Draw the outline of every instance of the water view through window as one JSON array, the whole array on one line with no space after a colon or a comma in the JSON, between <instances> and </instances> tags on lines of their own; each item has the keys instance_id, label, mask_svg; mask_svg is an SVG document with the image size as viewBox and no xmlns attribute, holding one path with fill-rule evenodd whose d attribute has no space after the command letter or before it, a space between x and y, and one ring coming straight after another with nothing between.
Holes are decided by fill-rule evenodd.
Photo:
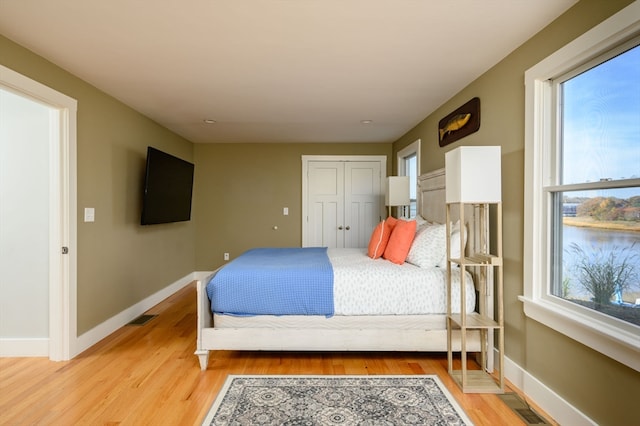
<instances>
[{"instance_id":1,"label":"water view through window","mask_svg":"<svg viewBox=\"0 0 640 426\"><path fill-rule=\"evenodd\" d=\"M552 295L635 325L640 325L640 187L637 182L640 177L640 46L636 46L577 75L569 76L559 84L561 127L560 174L559 185L549 192L553 206L552 281L550 291Z\"/></svg>"}]
</instances>

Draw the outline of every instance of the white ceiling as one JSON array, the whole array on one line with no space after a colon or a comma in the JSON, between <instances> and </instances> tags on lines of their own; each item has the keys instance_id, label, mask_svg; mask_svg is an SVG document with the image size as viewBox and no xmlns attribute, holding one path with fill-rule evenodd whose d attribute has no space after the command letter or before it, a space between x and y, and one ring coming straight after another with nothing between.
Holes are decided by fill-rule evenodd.
<instances>
[{"instance_id":1,"label":"white ceiling","mask_svg":"<svg viewBox=\"0 0 640 426\"><path fill-rule=\"evenodd\" d=\"M193 142L394 142L429 114L574 4L578 0L117 0L101 1L73 0L0 0L0 33L58 65ZM206 125L204 119L216 119L216 124Z\"/></svg>"}]
</instances>

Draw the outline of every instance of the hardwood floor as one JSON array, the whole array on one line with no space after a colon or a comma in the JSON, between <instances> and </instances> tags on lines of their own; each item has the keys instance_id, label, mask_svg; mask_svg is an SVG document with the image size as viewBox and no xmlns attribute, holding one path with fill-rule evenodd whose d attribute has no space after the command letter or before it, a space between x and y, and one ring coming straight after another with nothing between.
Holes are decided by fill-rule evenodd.
<instances>
[{"instance_id":1,"label":"hardwood floor","mask_svg":"<svg viewBox=\"0 0 640 426\"><path fill-rule=\"evenodd\" d=\"M202 373L195 355L196 294L194 285L190 285L147 312L159 315L143 326L125 326L71 361L53 362L43 358L0 358L0 425L185 425L200 424L228 374L372 374L437 374L476 425L520 425L525 424L494 394L462 394L446 373L446 354L400 353L317 353L216 351L212 353L208 369Z\"/></svg>"}]
</instances>

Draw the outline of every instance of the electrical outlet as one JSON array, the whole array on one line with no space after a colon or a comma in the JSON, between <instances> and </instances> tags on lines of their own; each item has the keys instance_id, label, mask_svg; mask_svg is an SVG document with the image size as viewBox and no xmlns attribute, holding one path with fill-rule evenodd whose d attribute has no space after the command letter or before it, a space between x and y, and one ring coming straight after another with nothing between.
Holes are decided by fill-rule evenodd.
<instances>
[{"instance_id":1,"label":"electrical outlet","mask_svg":"<svg viewBox=\"0 0 640 426\"><path fill-rule=\"evenodd\" d=\"M229 260L229 254L230 253L226 252L224 254L224 260L227 261Z\"/></svg>"}]
</instances>

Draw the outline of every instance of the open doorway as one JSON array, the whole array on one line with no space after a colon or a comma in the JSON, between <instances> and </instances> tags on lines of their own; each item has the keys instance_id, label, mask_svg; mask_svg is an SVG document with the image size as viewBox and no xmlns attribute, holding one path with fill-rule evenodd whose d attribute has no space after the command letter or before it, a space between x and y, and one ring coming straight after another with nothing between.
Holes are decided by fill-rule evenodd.
<instances>
[{"instance_id":1,"label":"open doorway","mask_svg":"<svg viewBox=\"0 0 640 426\"><path fill-rule=\"evenodd\" d=\"M5 67L0 66L0 298L0 356L47 356L53 360L66 360L75 355L76 327L76 182L75 171L76 123L76 101Z\"/></svg>"}]
</instances>

